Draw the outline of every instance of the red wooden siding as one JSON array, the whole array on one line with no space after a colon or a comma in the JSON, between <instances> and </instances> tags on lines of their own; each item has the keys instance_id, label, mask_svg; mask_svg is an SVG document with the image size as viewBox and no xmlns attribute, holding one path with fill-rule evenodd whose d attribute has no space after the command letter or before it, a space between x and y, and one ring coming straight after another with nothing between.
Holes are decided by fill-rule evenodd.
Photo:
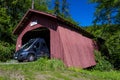
<instances>
[{"instance_id":1,"label":"red wooden siding","mask_svg":"<svg viewBox=\"0 0 120 80\"><path fill-rule=\"evenodd\" d=\"M60 59L64 60L63 56L64 57L63 53L64 54L63 48L60 37L58 32L51 29L50 33L51 32L50 34L51 38L50 38L51 52L51 57L54 58Z\"/></svg>"},{"instance_id":2,"label":"red wooden siding","mask_svg":"<svg viewBox=\"0 0 120 80\"><path fill-rule=\"evenodd\" d=\"M24 26L22 23L22 21L21 21L16 29L15 28L14 34L17 34L18 36L16 44L16 49L17 51L22 44L22 39L23 37L27 32L38 28L45 27L50 31L50 50L51 58L55 58L60 59L69 67L74 67L85 68L90 67L96 65L96 63L94 57L94 49L95 49L94 45L94 41L91 39L78 33L79 30L73 30L72 31L73 27L69 26L63 22L59 22L60 20L56 17L52 15L53 16L36 11L32 10L30 12L29 10L22 20L24 21L24 18L30 19L26 21L28 22L24 22ZM34 21L32 20L37 20L38 22L39 23L33 26L30 26L30 22ZM33 13L31 12L33 11ZM39 35L41 35L40 33ZM32 14L29 14L30 13Z\"/></svg>"},{"instance_id":3,"label":"red wooden siding","mask_svg":"<svg viewBox=\"0 0 120 80\"><path fill-rule=\"evenodd\" d=\"M38 24L38 25L35 26L31 28L30 27L28 24L23 31L22 31L20 35L18 35L16 46L16 50L19 50L19 44L21 48L22 44L22 38L25 34L26 33L31 30L34 29L41 27L42 27L42 26Z\"/></svg>"},{"instance_id":4,"label":"red wooden siding","mask_svg":"<svg viewBox=\"0 0 120 80\"><path fill-rule=\"evenodd\" d=\"M28 21L26 25L23 26L25 26L21 33L18 35L16 46L16 50L17 50L19 49L18 45L21 45L22 47L22 37L29 31L36 29L36 28L45 27L49 29L54 25L52 24L56 25L53 23L56 23L52 21L48 18L40 15L33 15ZM30 26L30 24L33 20L37 20L38 22L38 24L34 26Z\"/></svg>"},{"instance_id":5,"label":"red wooden siding","mask_svg":"<svg viewBox=\"0 0 120 80\"><path fill-rule=\"evenodd\" d=\"M94 59L94 53L93 55L94 51L94 48L92 39L90 39L86 37L85 37L78 33L74 31L72 31L66 28L64 28L60 26L59 27L60 38L61 38L64 51L64 57L66 60L66 64L69 66L75 66L85 68L89 66L92 66L96 64L95 60Z\"/></svg>"}]
</instances>

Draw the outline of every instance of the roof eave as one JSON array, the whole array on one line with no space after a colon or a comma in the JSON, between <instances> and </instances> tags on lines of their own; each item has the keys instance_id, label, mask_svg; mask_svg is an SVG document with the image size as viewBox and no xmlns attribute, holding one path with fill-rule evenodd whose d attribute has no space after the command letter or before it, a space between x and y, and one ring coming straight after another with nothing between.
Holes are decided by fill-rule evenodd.
<instances>
[{"instance_id":1,"label":"roof eave","mask_svg":"<svg viewBox=\"0 0 120 80\"><path fill-rule=\"evenodd\" d=\"M86 35L91 38L94 38L94 36L81 28L78 26L74 24L73 24L70 22L66 20L65 20L62 18L58 16L53 15L48 13L43 12L31 9L29 9L26 13L18 24L14 31L13 32L14 35L18 35L20 31L23 26L25 21L29 19L27 18L31 16L29 15L36 13L50 17L59 21L63 22L68 25L74 28L79 30L81 34Z\"/></svg>"},{"instance_id":2,"label":"roof eave","mask_svg":"<svg viewBox=\"0 0 120 80\"><path fill-rule=\"evenodd\" d=\"M13 34L16 35L17 35L19 30L22 26L22 23L27 20L30 14L35 13L36 13L44 15L51 17L55 19L58 18L56 16L48 13L38 11L31 9L29 9L26 13L18 24L16 28L14 29Z\"/></svg>"}]
</instances>

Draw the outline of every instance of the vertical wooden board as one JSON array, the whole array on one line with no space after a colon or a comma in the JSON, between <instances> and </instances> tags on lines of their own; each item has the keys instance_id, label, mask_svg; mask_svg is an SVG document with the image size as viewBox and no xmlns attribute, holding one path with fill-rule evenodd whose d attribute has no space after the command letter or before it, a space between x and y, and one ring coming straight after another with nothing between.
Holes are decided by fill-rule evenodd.
<instances>
[{"instance_id":1,"label":"vertical wooden board","mask_svg":"<svg viewBox=\"0 0 120 80\"><path fill-rule=\"evenodd\" d=\"M75 35L71 34L71 31L69 31L65 28L59 27L60 36L63 44L64 52L64 58L65 56L67 66L75 66L80 67L81 65L82 64L78 63L79 59L79 57L76 57L77 53L76 47L75 49L74 46L75 48L75 43L74 42L75 38L73 36ZM75 60L75 61L74 62L74 60Z\"/></svg>"},{"instance_id":2,"label":"vertical wooden board","mask_svg":"<svg viewBox=\"0 0 120 80\"><path fill-rule=\"evenodd\" d=\"M73 31L66 29L65 30L67 38L67 44L68 42L67 49L69 50L69 54L67 55L70 55L72 62L71 66L81 67L82 66L80 60L78 53L77 46L78 41L77 43L76 41L77 37L76 39L75 34Z\"/></svg>"},{"instance_id":3,"label":"vertical wooden board","mask_svg":"<svg viewBox=\"0 0 120 80\"><path fill-rule=\"evenodd\" d=\"M59 27L60 36L63 44L64 52L65 57L67 62L66 62L68 66L73 66L85 68L88 67L95 65L95 61L93 55L92 57L93 53L94 47L91 45L88 44L92 44L92 40L83 36L80 34L71 30L67 29L68 28Z\"/></svg>"},{"instance_id":4,"label":"vertical wooden board","mask_svg":"<svg viewBox=\"0 0 120 80\"><path fill-rule=\"evenodd\" d=\"M92 45L88 45L93 43L91 43L92 40L83 36L82 35L81 39L80 39L82 44L81 45L82 53L81 51L82 57L81 56L82 60L82 66L84 67L91 66L95 65L95 61L93 56L90 55L93 55L94 51L94 47ZM79 50L78 52L80 52Z\"/></svg>"},{"instance_id":5,"label":"vertical wooden board","mask_svg":"<svg viewBox=\"0 0 120 80\"><path fill-rule=\"evenodd\" d=\"M92 44L92 40L84 36L80 35L77 33L76 32L74 36L76 37L76 41L78 44L77 48L79 49L77 49L78 53L76 56L79 55L79 56L81 60L82 67L86 67L95 65L95 61L93 56L90 56L95 54L93 54L94 50L94 47L91 45L89 44ZM77 42L78 41L80 42Z\"/></svg>"},{"instance_id":6,"label":"vertical wooden board","mask_svg":"<svg viewBox=\"0 0 120 80\"><path fill-rule=\"evenodd\" d=\"M73 50L74 54L74 57L71 57L75 60L73 61L77 63L73 64L78 67L82 67L82 65L83 65L81 60L83 60L83 54L80 53L84 53L82 48L84 47L80 46L84 43L81 43L80 39L81 41L80 37L82 36L80 34L76 36L76 32L72 31L74 32L70 33L74 35L70 37L72 37L72 41L74 44L73 43L73 48L74 52ZM74 41L73 39L74 36ZM76 52L75 53L75 51L76 51ZM77 59L77 60L76 61L76 59Z\"/></svg>"},{"instance_id":7,"label":"vertical wooden board","mask_svg":"<svg viewBox=\"0 0 120 80\"><path fill-rule=\"evenodd\" d=\"M50 29L50 46L51 54L51 58L55 58L64 60L63 53L64 53L60 39L59 34L57 31Z\"/></svg>"},{"instance_id":8,"label":"vertical wooden board","mask_svg":"<svg viewBox=\"0 0 120 80\"><path fill-rule=\"evenodd\" d=\"M19 50L22 45L20 44L22 44L21 39L21 37L19 37L17 38L16 47L16 51Z\"/></svg>"},{"instance_id":9,"label":"vertical wooden board","mask_svg":"<svg viewBox=\"0 0 120 80\"><path fill-rule=\"evenodd\" d=\"M70 52L68 48L69 44L70 43L66 43L68 42L67 38L66 33L63 28L61 28L60 26L58 27L60 36L62 42L64 53L65 64L68 66L71 66L72 63L71 54L69 54Z\"/></svg>"},{"instance_id":10,"label":"vertical wooden board","mask_svg":"<svg viewBox=\"0 0 120 80\"><path fill-rule=\"evenodd\" d=\"M88 59L90 64L95 64L94 55L94 48L95 50L93 43L94 42L90 39L86 37L84 37L84 40L88 43L86 44L87 48L86 46L86 51L87 55L86 53L87 59L87 61ZM86 64L87 64L87 63L86 62Z\"/></svg>"},{"instance_id":11,"label":"vertical wooden board","mask_svg":"<svg viewBox=\"0 0 120 80\"><path fill-rule=\"evenodd\" d=\"M83 36L82 35L78 35L76 32L74 36L76 37L77 44L78 42L77 48L78 54L76 56L78 55L81 60L80 61L83 68L85 65L85 60L87 52L86 53L86 49L87 45L86 47L85 42L83 39Z\"/></svg>"}]
</instances>

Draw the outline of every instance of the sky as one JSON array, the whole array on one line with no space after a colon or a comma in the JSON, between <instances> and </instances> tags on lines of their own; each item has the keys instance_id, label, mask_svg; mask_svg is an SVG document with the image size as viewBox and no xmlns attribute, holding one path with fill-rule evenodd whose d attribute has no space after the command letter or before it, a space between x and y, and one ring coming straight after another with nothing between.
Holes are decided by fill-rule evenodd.
<instances>
[{"instance_id":1,"label":"sky","mask_svg":"<svg viewBox=\"0 0 120 80\"><path fill-rule=\"evenodd\" d=\"M92 22L94 17L93 17L95 9L95 4L92 4L87 1L89 0L68 0L69 4L69 10L71 17L72 15L73 20L74 20L79 23L80 26L88 26L92 25Z\"/></svg>"}]
</instances>

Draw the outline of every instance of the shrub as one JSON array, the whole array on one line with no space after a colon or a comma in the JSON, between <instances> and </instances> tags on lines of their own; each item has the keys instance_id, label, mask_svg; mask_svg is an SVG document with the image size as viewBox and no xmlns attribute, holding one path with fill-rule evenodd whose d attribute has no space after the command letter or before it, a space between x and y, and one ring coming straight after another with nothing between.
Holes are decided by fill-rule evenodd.
<instances>
[{"instance_id":1,"label":"shrub","mask_svg":"<svg viewBox=\"0 0 120 80\"><path fill-rule=\"evenodd\" d=\"M15 48L15 45L12 44L11 46L10 44L6 42L0 41L0 61L4 62L12 58Z\"/></svg>"},{"instance_id":2,"label":"shrub","mask_svg":"<svg viewBox=\"0 0 120 80\"><path fill-rule=\"evenodd\" d=\"M115 25L117 24L113 25L105 25L97 26L93 27L93 26L86 29L88 31L95 35L97 37L99 37L105 40L105 42L102 46L101 43L99 47L102 49L100 50L102 54L102 55L106 55L106 57L107 57L109 62L114 66L114 69L119 70L120 70L120 25ZM109 54L106 54L107 53Z\"/></svg>"},{"instance_id":3,"label":"shrub","mask_svg":"<svg viewBox=\"0 0 120 80\"><path fill-rule=\"evenodd\" d=\"M113 64L115 69L120 69L120 31L119 31L115 33L113 33L115 34L108 38L108 40L106 42L106 44L108 48L110 56L110 60L109 61Z\"/></svg>"},{"instance_id":4,"label":"shrub","mask_svg":"<svg viewBox=\"0 0 120 80\"><path fill-rule=\"evenodd\" d=\"M109 71L113 69L113 67L110 62L105 59L105 56L103 56L102 57L101 52L97 51L93 52L95 53L95 59L97 63L95 67L92 69L96 70L105 71Z\"/></svg>"}]
</instances>

